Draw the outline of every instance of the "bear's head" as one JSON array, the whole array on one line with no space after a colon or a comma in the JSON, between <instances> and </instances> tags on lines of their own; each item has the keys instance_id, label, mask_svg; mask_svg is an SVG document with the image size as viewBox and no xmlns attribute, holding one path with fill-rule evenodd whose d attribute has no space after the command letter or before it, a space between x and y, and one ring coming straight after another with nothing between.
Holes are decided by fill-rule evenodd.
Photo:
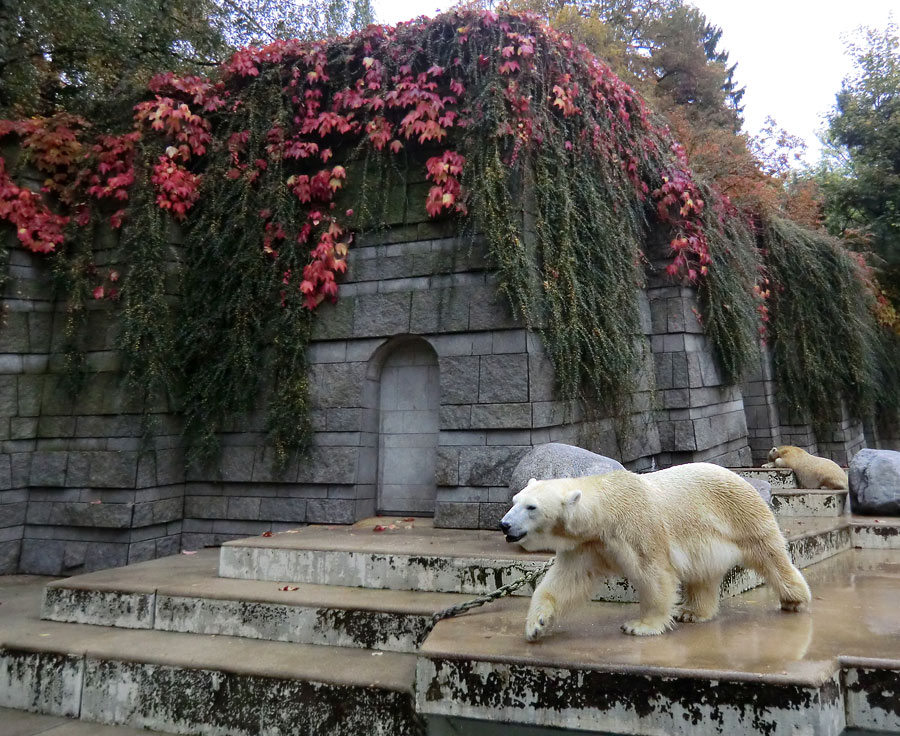
<instances>
[{"instance_id":1,"label":"bear's head","mask_svg":"<svg viewBox=\"0 0 900 736\"><path fill-rule=\"evenodd\" d=\"M565 521L582 496L582 491L578 488L569 486L570 479L537 481L533 477L524 488L513 497L513 505L500 522L500 529L506 536L507 542L517 542L527 551L550 550L558 550L572 545L572 540L567 538L565 531Z\"/></svg>"},{"instance_id":2,"label":"bear's head","mask_svg":"<svg viewBox=\"0 0 900 736\"><path fill-rule=\"evenodd\" d=\"M780 456L778 447L772 447L768 453L767 457L769 462L773 462L775 460Z\"/></svg>"}]
</instances>

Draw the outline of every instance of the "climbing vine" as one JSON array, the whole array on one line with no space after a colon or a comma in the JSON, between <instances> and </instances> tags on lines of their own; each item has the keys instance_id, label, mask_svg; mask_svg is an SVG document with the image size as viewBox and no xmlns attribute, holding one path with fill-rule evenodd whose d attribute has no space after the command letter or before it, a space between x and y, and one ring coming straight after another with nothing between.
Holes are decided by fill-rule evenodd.
<instances>
[{"instance_id":1,"label":"climbing vine","mask_svg":"<svg viewBox=\"0 0 900 736\"><path fill-rule=\"evenodd\" d=\"M635 386L640 367L638 291L643 279L642 248L650 218L665 227L672 254L668 275L699 287L704 321L727 375L736 381L751 356L760 321L768 318L751 220L692 175L683 150L637 95L585 49L532 17L481 11L457 11L392 27L372 26L347 38L312 42L286 41L238 51L213 78L158 75L134 110L132 131L96 131L86 122L72 117L0 123L0 137L16 135L24 154L17 171L30 166L44 176L44 197L25 188L0 158L0 219L11 223L23 248L58 254L75 324L89 297L120 303L127 381L147 400L176 395L200 456L209 456L231 416L267 405L267 426L280 458L310 436L305 352L318 306L337 300L355 234L380 225L394 188L419 171L428 184L423 208L430 218L456 218L485 236L500 290L527 325L543 334L564 398L584 397L620 409ZM122 271L97 268L91 262L90 243L101 228L120 233ZM773 281L790 274L786 242L808 242L782 225L771 225L770 269ZM774 331L789 340L784 324L793 306L778 298ZM843 300L839 309L858 310L857 302Z\"/></svg>"}]
</instances>

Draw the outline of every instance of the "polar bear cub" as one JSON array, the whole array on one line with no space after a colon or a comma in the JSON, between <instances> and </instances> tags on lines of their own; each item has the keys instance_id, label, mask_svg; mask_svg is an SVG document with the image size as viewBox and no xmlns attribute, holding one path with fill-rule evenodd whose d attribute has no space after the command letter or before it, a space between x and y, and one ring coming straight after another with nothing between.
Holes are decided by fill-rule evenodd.
<instances>
[{"instance_id":1,"label":"polar bear cub","mask_svg":"<svg viewBox=\"0 0 900 736\"><path fill-rule=\"evenodd\" d=\"M777 592L784 610L795 611L811 600L809 587L786 553L786 544L771 510L751 485L730 470L708 463L691 463L641 475L619 470L598 476L532 481L512 499L514 504L499 524L508 542L518 542L527 550L554 550L556 560L533 594L526 622L526 638L532 642L546 635L560 615L591 596L600 577L624 573L639 594L639 618L622 625L623 632L634 635L657 635L670 629L675 619L686 623L711 620L718 612L721 580L737 564L758 571Z\"/></svg>"},{"instance_id":2,"label":"polar bear cub","mask_svg":"<svg viewBox=\"0 0 900 736\"><path fill-rule=\"evenodd\" d=\"M811 489L848 490L849 486L847 473L836 463L826 458L814 456L801 448L789 445L772 447L768 454L768 462L763 467L789 468L793 470L801 488Z\"/></svg>"}]
</instances>

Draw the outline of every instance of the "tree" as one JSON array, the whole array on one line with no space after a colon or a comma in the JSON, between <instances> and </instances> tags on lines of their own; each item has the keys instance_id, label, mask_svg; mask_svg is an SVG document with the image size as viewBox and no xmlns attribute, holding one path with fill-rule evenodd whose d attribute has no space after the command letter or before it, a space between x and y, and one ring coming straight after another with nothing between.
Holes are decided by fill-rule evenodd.
<instances>
[{"instance_id":1,"label":"tree","mask_svg":"<svg viewBox=\"0 0 900 736\"><path fill-rule=\"evenodd\" d=\"M75 113L86 112L100 101L131 97L154 72L169 69L188 71L218 63L227 49L220 31L224 18L213 0L95 0L75 3L64 0L6 0L0 13L0 115L48 115L60 109Z\"/></svg>"},{"instance_id":2,"label":"tree","mask_svg":"<svg viewBox=\"0 0 900 736\"><path fill-rule=\"evenodd\" d=\"M0 4L0 117L49 115L59 110L90 116L100 106L106 115L118 105L127 115L135 96L145 89L148 79L157 72L194 73L219 65L235 48L287 38L312 38L342 34L369 24L374 18L370 0L307 0L303 2L279 2L275 0L97 0L74 2L67 0L6 0Z\"/></svg>"},{"instance_id":3,"label":"tree","mask_svg":"<svg viewBox=\"0 0 900 736\"><path fill-rule=\"evenodd\" d=\"M897 24L889 23L884 30L862 28L860 40L850 44L848 49L855 59L855 71L844 80L828 122L827 141L830 145L830 165L822 181L826 195L828 224L839 234L863 234L868 240L869 246L882 261L883 282L895 299L900 297L900 41Z\"/></svg>"}]
</instances>

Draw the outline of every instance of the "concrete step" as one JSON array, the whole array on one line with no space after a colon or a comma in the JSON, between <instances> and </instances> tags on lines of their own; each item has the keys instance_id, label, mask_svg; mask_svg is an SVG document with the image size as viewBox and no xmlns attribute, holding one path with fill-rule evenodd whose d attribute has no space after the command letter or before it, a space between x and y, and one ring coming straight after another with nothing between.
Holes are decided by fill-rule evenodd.
<instances>
[{"instance_id":1,"label":"concrete step","mask_svg":"<svg viewBox=\"0 0 900 736\"><path fill-rule=\"evenodd\" d=\"M850 519L851 541L852 546L865 549L883 549L900 550L900 517L876 517L854 516Z\"/></svg>"},{"instance_id":2,"label":"concrete step","mask_svg":"<svg viewBox=\"0 0 900 736\"><path fill-rule=\"evenodd\" d=\"M433 614L469 599L469 595L412 591L394 591L322 585L217 578L217 551L205 550L193 556L181 555L73 577L48 584L45 590L40 617L47 620L129 628L245 637L255 639L374 649L383 651L414 652L421 643Z\"/></svg>"},{"instance_id":3,"label":"concrete step","mask_svg":"<svg viewBox=\"0 0 900 736\"><path fill-rule=\"evenodd\" d=\"M526 643L523 629L528 602L512 597L473 613L440 622L423 645L417 667L417 708L426 718L430 734L464 733L491 736L502 733L567 734L590 732L683 736L838 735L849 729L900 732L900 640L896 612L900 604L900 552L880 550L850 550L806 570L814 598L810 611L789 615L778 610L777 598L765 587L724 601L720 615L710 623L680 624L663 636L638 638L622 635L619 625L637 614L636 607L596 603L586 605L563 619L551 635L538 643Z\"/></svg>"},{"instance_id":4,"label":"concrete step","mask_svg":"<svg viewBox=\"0 0 900 736\"><path fill-rule=\"evenodd\" d=\"M107 726L64 717L50 716L5 708L0 708L0 736L161 736L161 732L155 732L116 726Z\"/></svg>"},{"instance_id":5,"label":"concrete step","mask_svg":"<svg viewBox=\"0 0 900 736\"><path fill-rule=\"evenodd\" d=\"M767 468L752 467L748 468L730 468L740 476L750 480L758 480L767 482L771 487L773 492L780 490L793 490L798 488L795 474L792 470L785 468Z\"/></svg>"},{"instance_id":6,"label":"concrete step","mask_svg":"<svg viewBox=\"0 0 900 736\"><path fill-rule=\"evenodd\" d=\"M799 516L804 517L840 517L845 515L849 512L848 491L792 489L773 489L771 497L771 505L773 511L778 518Z\"/></svg>"},{"instance_id":7,"label":"concrete step","mask_svg":"<svg viewBox=\"0 0 900 736\"><path fill-rule=\"evenodd\" d=\"M255 537L225 543L220 552L219 576L247 580L290 581L297 583L397 590L411 590L478 595L490 592L546 564L551 554L524 552L519 546L507 544L499 532L436 529L423 525L396 524L377 533L367 521L350 527L310 527L265 538ZM810 565L850 547L849 521L841 518L792 517L781 521L792 556L799 568ZM594 600L629 602L636 600L635 591L623 577L604 581ZM754 574L737 568L723 582L723 595L733 595L757 586L763 582ZM529 597L535 586L527 584L515 594Z\"/></svg>"},{"instance_id":8,"label":"concrete step","mask_svg":"<svg viewBox=\"0 0 900 736\"><path fill-rule=\"evenodd\" d=\"M0 707L182 734L249 736L285 736L302 733L341 736L349 733L421 735L413 706L414 655L347 648L252 640L244 638L117 628L38 620L40 590L36 587L30 599L0 590L3 605L0 623Z\"/></svg>"}]
</instances>

